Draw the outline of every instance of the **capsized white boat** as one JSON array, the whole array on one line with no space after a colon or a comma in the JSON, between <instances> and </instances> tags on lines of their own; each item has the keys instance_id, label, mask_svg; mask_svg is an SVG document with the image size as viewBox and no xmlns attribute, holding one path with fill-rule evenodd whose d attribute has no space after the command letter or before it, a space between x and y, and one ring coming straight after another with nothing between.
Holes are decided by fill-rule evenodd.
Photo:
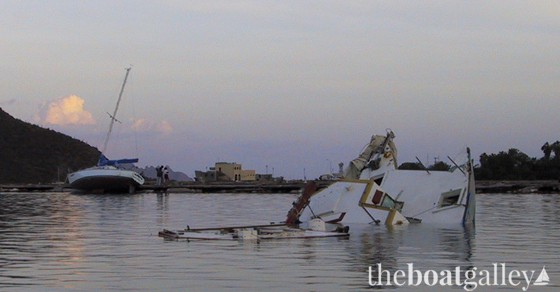
<instances>
[{"instance_id":1,"label":"capsized white boat","mask_svg":"<svg viewBox=\"0 0 560 292\"><path fill-rule=\"evenodd\" d=\"M317 218L333 223L384 223L389 225L406 224L413 222L473 225L475 221L475 191L473 165L469 149L454 159L449 158L454 166L448 171L418 170L398 170L397 165L397 150L393 141L395 134L388 129L386 136L374 135L359 157L353 160L345 171L344 178L337 181L326 188L316 191L312 185L306 188L288 213L286 223L304 222Z\"/></svg>"},{"instance_id":2,"label":"capsized white boat","mask_svg":"<svg viewBox=\"0 0 560 292\"><path fill-rule=\"evenodd\" d=\"M67 179L71 188L83 191L124 192L134 193L137 187L144 184L144 178L135 171L123 169L119 166L123 164L129 164L138 162L137 158L130 159L108 160L104 155L114 124L119 106L129 73L132 68L126 68L126 73L113 115L109 115L111 119L109 128L97 166L81 170L68 174Z\"/></svg>"}]
</instances>

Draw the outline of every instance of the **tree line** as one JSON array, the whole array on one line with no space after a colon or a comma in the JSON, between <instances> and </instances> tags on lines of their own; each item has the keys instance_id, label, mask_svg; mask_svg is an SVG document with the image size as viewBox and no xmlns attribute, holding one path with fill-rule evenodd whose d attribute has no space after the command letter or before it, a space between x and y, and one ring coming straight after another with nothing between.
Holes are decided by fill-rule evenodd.
<instances>
[{"instance_id":1,"label":"tree line","mask_svg":"<svg viewBox=\"0 0 560 292\"><path fill-rule=\"evenodd\" d=\"M556 141L552 143L546 142L541 148L544 157L538 158L531 157L517 149L512 148L507 151L501 151L496 154L492 154L482 153L479 159L480 163L474 167L475 177L478 180L556 180L560 179L560 141ZM419 163L415 163L407 162L399 166L399 169L408 169L417 170L426 169ZM444 162L440 161L426 168L430 170L449 170L451 166Z\"/></svg>"},{"instance_id":2,"label":"tree line","mask_svg":"<svg viewBox=\"0 0 560 292\"><path fill-rule=\"evenodd\" d=\"M475 168L475 175L476 179L485 180L556 180L560 179L560 141L556 141L552 143L547 142L540 148L543 152L543 157L539 158L530 157L518 149L512 148L507 151L502 151L496 154L489 154L483 153L480 157L480 165Z\"/></svg>"}]
</instances>

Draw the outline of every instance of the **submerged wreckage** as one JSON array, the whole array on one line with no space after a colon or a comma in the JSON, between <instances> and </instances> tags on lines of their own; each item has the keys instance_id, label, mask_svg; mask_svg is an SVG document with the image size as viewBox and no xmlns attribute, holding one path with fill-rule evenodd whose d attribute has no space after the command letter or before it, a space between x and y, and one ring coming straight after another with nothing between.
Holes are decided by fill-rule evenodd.
<instances>
[{"instance_id":1,"label":"submerged wreckage","mask_svg":"<svg viewBox=\"0 0 560 292\"><path fill-rule=\"evenodd\" d=\"M194 229L188 228L184 230L175 231L165 230L159 232L159 236L166 239L177 240L261 240L284 239L338 237L349 237L349 228L340 226L339 224L329 224L320 219L314 219L309 222L308 228L301 228L295 225L290 225L283 223L276 224L244 226L228 227L204 228Z\"/></svg>"},{"instance_id":2,"label":"submerged wreckage","mask_svg":"<svg viewBox=\"0 0 560 292\"><path fill-rule=\"evenodd\" d=\"M329 223L376 223L383 222L389 225L405 224L418 222L452 224L473 225L475 221L475 190L473 166L469 147L455 159L448 157L453 165L449 171L411 170L398 170L397 165L397 150L393 141L395 134L388 129L386 136L374 135L359 157L353 160L345 171L344 178L321 190L311 194L302 194L294 204L287 221L304 222L318 217Z\"/></svg>"},{"instance_id":3,"label":"submerged wreckage","mask_svg":"<svg viewBox=\"0 0 560 292\"><path fill-rule=\"evenodd\" d=\"M388 225L399 225L411 223L432 223L474 225L475 219L475 191L473 165L469 148L454 159L448 157L454 166L448 171L412 170L399 170L397 166L397 150L393 141L395 134L388 129L386 136L374 135L359 157L352 161L344 173L344 177L320 191L313 182L308 184L288 212L285 222L279 224L193 229L189 228L177 231L164 230L158 233L160 237L176 240L182 239L189 240L200 239L211 240L284 239L295 238L340 237L348 236L349 227L341 224L355 223L378 224L382 222Z\"/></svg>"}]
</instances>

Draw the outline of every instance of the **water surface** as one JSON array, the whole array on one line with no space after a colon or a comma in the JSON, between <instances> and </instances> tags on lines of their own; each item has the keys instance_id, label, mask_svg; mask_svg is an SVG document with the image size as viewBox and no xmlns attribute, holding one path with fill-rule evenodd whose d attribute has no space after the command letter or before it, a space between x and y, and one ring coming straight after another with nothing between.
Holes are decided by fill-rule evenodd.
<instances>
[{"instance_id":1,"label":"water surface","mask_svg":"<svg viewBox=\"0 0 560 292\"><path fill-rule=\"evenodd\" d=\"M253 224L266 224L272 221L282 221L296 196L292 194L167 194L99 195L61 193L0 193L0 290L104 290L259 291L350 291L371 290L368 281L368 268L381 263L388 270L405 269L410 262L418 269L444 270L460 266L463 271L473 267L490 269L493 263L506 263L509 269L539 270L545 265L552 284L545 287L531 287L529 291L555 291L560 289L559 245L560 239L560 195L527 195L483 194L478 196L476 231L456 226L433 226L418 224L398 228L370 225L350 225L351 238L300 239L253 242L188 242L166 241L156 236L161 229ZM424 286L411 288L405 286L396 290L432 291L433 287ZM506 290L521 291L521 287L498 287ZM464 292L464 286L445 288ZM396 287L373 287L392 290Z\"/></svg>"}]
</instances>

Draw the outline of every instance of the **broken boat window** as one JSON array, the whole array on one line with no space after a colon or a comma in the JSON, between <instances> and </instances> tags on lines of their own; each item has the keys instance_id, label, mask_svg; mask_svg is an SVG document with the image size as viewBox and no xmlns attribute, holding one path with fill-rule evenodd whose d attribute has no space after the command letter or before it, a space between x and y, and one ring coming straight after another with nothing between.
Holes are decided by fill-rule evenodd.
<instances>
[{"instance_id":1,"label":"broken boat window","mask_svg":"<svg viewBox=\"0 0 560 292\"><path fill-rule=\"evenodd\" d=\"M376 205L379 205L384 194L382 191L378 190L376 190L374 195L372 199L372 203Z\"/></svg>"},{"instance_id":2,"label":"broken boat window","mask_svg":"<svg viewBox=\"0 0 560 292\"><path fill-rule=\"evenodd\" d=\"M383 174L377 177L374 177L373 180L377 185L381 186L384 176Z\"/></svg>"},{"instance_id":3,"label":"broken boat window","mask_svg":"<svg viewBox=\"0 0 560 292\"><path fill-rule=\"evenodd\" d=\"M453 190L446 192L442 193L439 200L438 205L439 208L455 205L459 204L462 189L455 189L457 190Z\"/></svg>"},{"instance_id":4,"label":"broken boat window","mask_svg":"<svg viewBox=\"0 0 560 292\"><path fill-rule=\"evenodd\" d=\"M400 212L401 211L404 204L404 202L398 201L392 198L390 195L386 194L385 195L381 204L381 206L386 208L395 209L399 211Z\"/></svg>"},{"instance_id":5,"label":"broken boat window","mask_svg":"<svg viewBox=\"0 0 560 292\"><path fill-rule=\"evenodd\" d=\"M389 196L387 195L385 196L384 197L381 206L387 208L394 208L395 204L394 200Z\"/></svg>"}]
</instances>

